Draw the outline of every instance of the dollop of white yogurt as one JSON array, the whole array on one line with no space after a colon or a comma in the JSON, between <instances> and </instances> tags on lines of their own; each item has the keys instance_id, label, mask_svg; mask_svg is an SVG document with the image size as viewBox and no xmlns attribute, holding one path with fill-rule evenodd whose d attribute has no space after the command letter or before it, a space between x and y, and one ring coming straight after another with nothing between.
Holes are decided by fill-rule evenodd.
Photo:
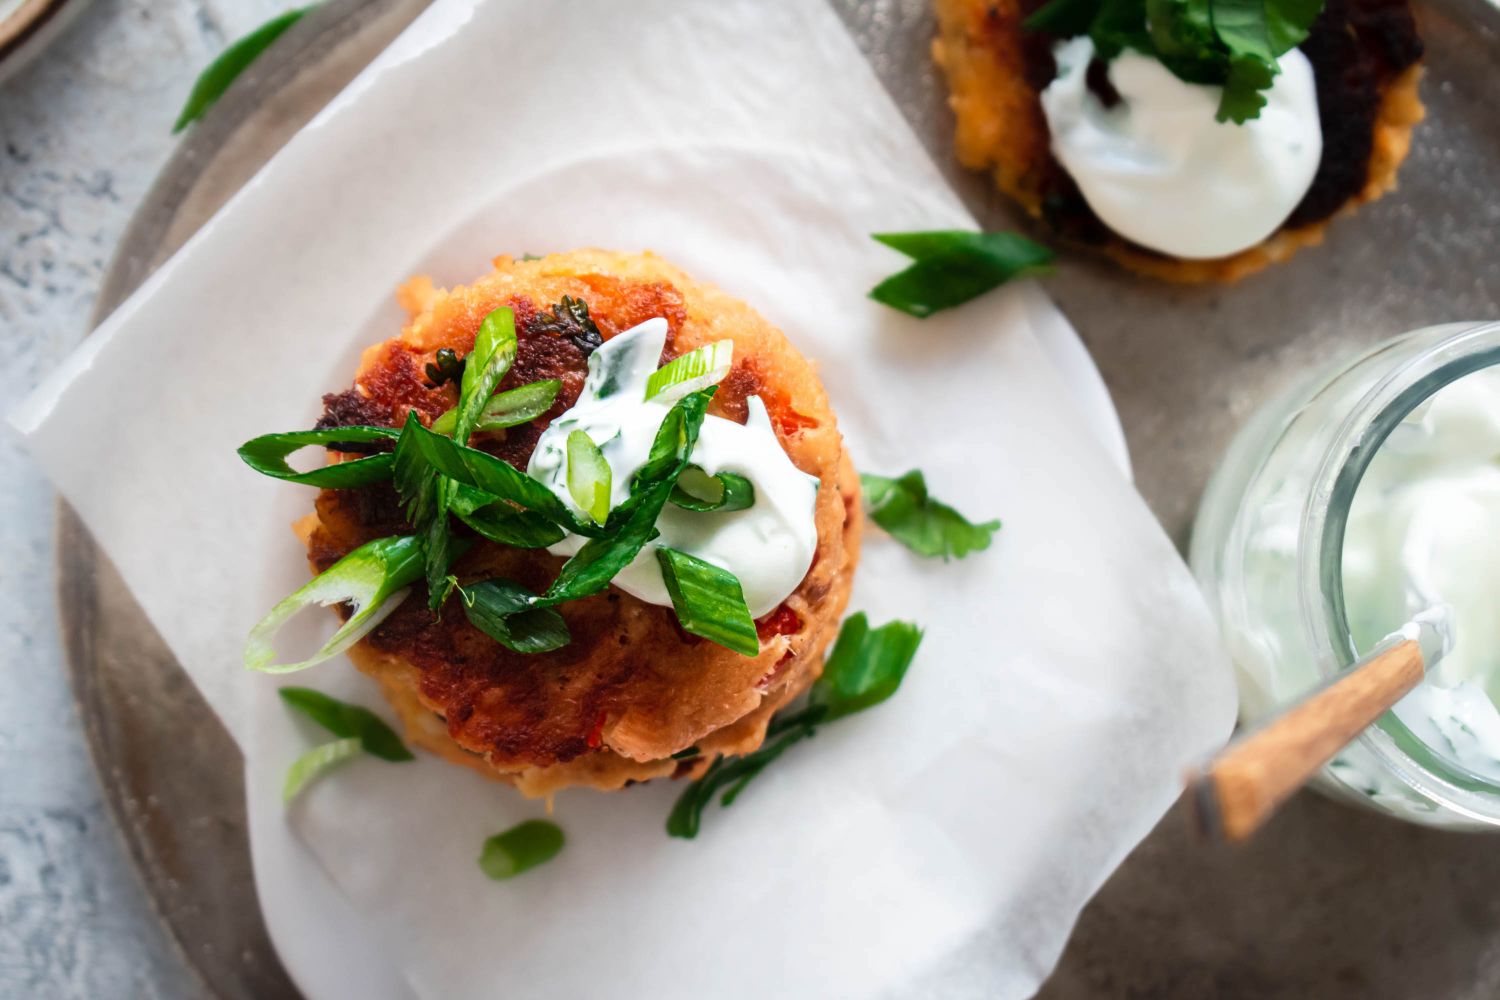
<instances>
[{"instance_id":1,"label":"dollop of white yogurt","mask_svg":"<svg viewBox=\"0 0 1500 1000\"><path fill-rule=\"evenodd\" d=\"M752 617L767 615L796 589L809 570L818 541L814 513L819 480L797 469L779 443L764 404L753 395L748 401L748 418L745 425L711 414L705 418L689 461L707 474L732 473L750 480L754 490L753 506L730 512L693 512L668 504L656 522L659 534L611 583L644 601L670 607L671 603L655 550L662 546L686 552L735 574ZM527 470L581 516L587 517L567 490L567 439L572 430L585 430L611 468L611 509L629 497L631 480L648 459L651 446L671 404L658 399L646 400L647 379L657 369L668 331L666 320L657 317L616 335L590 355L588 377L576 403L547 427L534 449ZM574 555L588 540L571 534L548 550L559 555Z\"/></svg>"},{"instance_id":2,"label":"dollop of white yogurt","mask_svg":"<svg viewBox=\"0 0 1500 1000\"><path fill-rule=\"evenodd\" d=\"M1377 452L1357 490L1347 524L1342 563L1345 600L1352 633L1362 652L1399 624L1434 608L1445 620L1451 646L1429 677L1394 708L1408 728L1437 752L1485 777L1500 781L1500 614L1495 613L1500 594L1500 371L1483 370L1444 387L1397 426Z\"/></svg>"},{"instance_id":3,"label":"dollop of white yogurt","mask_svg":"<svg viewBox=\"0 0 1500 1000\"><path fill-rule=\"evenodd\" d=\"M1087 87L1086 72L1096 52L1087 36L1062 41L1054 48L1058 77L1042 92L1041 101L1052 136L1052 149L1096 215L1114 232L1142 246L1184 259L1210 259L1231 255L1261 242L1282 224L1309 190L1321 158L1322 139L1312 67L1302 52L1293 49L1279 60L1280 69L1259 116L1239 125L1214 119L1223 88L1183 82L1154 58L1127 49L1107 64L1108 80L1122 100L1110 109Z\"/></svg>"}]
</instances>

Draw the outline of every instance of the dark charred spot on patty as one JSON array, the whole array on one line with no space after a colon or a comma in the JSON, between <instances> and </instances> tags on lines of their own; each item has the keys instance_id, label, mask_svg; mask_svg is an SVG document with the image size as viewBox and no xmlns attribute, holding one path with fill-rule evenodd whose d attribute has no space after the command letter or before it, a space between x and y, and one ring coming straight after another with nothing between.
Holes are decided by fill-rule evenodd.
<instances>
[{"instance_id":1,"label":"dark charred spot on patty","mask_svg":"<svg viewBox=\"0 0 1500 1000\"><path fill-rule=\"evenodd\" d=\"M416 354L397 345L387 345L382 363L367 373L356 389L362 388L371 398L384 403L387 409L386 426L398 427L404 424L408 413L415 410L426 424L457 404L457 387L450 383L435 387L430 384L425 375L427 356Z\"/></svg>"},{"instance_id":2,"label":"dark charred spot on patty","mask_svg":"<svg viewBox=\"0 0 1500 1000\"><path fill-rule=\"evenodd\" d=\"M1421 58L1423 50L1407 0L1328 0L1301 48L1313 67L1324 143L1321 161L1309 191L1281 228L1298 228L1327 220L1362 190L1368 179L1374 132L1384 88ZM1072 241L1097 245L1119 238L1094 214L1071 177L1055 158L1049 156L1045 176L1040 179L1043 220L1055 233ZM1012 19L992 7L986 27L992 32L1021 32L1025 79L1038 96L1034 111L1044 132L1047 126L1038 95L1058 74L1051 47L1060 39L1047 33L1025 31L1018 23L1046 4L1047 0L1021 0L1018 16ZM1088 69L1087 85L1108 107L1119 99L1097 59ZM1165 256L1132 243L1132 248L1146 255Z\"/></svg>"}]
</instances>

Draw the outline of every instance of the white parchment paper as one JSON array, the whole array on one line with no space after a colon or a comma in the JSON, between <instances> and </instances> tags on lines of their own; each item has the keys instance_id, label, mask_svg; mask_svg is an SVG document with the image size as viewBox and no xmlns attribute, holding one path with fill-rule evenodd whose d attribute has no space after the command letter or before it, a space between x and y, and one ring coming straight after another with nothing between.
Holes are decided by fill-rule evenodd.
<instances>
[{"instance_id":1,"label":"white parchment paper","mask_svg":"<svg viewBox=\"0 0 1500 1000\"><path fill-rule=\"evenodd\" d=\"M556 805L570 845L554 863L507 884L488 883L473 864L483 838L541 808L480 777L430 759L399 766L360 760L310 791L289 818L352 908L319 899L317 913L355 913L321 940L315 919L275 936L303 967L351 936L423 997L1021 996L1049 970L1082 903L1175 797L1181 765L1227 735L1234 710L1229 670L1186 570L1139 498L1089 439L1030 331L1057 316L1034 287L1024 284L919 324L867 301L863 291L903 262L867 236L870 231L970 225L832 13L816 0L543 4L441 0L87 342L14 418L42 464L83 516L174 651L247 752L252 812L261 831L286 765L316 736L277 707L271 680L238 669L247 628L306 575L288 523L308 508L311 492L253 476L232 452L254 434L308 425L323 393L347 386L360 348L399 329L390 289L414 270L451 284L479 274L492 253L542 252L586 244L653 249L753 303L818 362L857 463L874 472L923 467L935 492L973 515L1007 522L992 551L952 564L920 560L872 532L851 607L928 626L919 659L897 699L790 752L728 811L712 809L696 842L669 841L661 827L677 788L660 783L613 796L565 792ZM343 664L294 679L379 707L370 685Z\"/></svg>"}]
</instances>

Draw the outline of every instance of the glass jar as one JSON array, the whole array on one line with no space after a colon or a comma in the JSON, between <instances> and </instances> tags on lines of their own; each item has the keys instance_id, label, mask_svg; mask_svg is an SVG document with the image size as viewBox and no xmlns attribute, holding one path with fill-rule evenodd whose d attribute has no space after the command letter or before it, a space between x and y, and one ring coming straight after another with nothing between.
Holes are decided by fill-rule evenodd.
<instances>
[{"instance_id":1,"label":"glass jar","mask_svg":"<svg viewBox=\"0 0 1500 1000\"><path fill-rule=\"evenodd\" d=\"M1372 457L1394 428L1423 401L1454 380L1500 362L1500 323L1459 323L1416 330L1307 375L1260 409L1234 439L1204 492L1194 529L1190 555L1192 568L1217 617L1236 670L1242 722L1252 723L1299 697L1358 658L1345 610L1342 577L1344 531L1356 489ZM1321 770L1313 785L1334 797L1426 825L1477 829L1500 827L1500 787L1428 747L1390 712Z\"/></svg>"}]
</instances>

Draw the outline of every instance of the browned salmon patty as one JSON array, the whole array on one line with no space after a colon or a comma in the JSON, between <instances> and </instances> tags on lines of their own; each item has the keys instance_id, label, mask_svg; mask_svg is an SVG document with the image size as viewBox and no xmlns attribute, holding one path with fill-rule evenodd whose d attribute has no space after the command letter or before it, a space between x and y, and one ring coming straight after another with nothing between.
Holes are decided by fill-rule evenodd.
<instances>
[{"instance_id":1,"label":"browned salmon patty","mask_svg":"<svg viewBox=\"0 0 1500 1000\"><path fill-rule=\"evenodd\" d=\"M584 301L604 340L655 316L666 319L669 331L662 362L719 339L734 340L734 365L716 395L709 412L743 423L748 396L759 395L792 462L821 481L815 514L819 540L812 567L792 595L758 623L761 654L749 658L682 631L671 608L651 605L614 588L560 607L573 641L555 652L526 655L508 650L474 627L452 603L439 615L428 611L423 585L350 653L358 667L377 678L417 744L510 781L535 796L575 783L608 789L659 775L699 773L719 753L745 753L761 744L770 713L805 689L820 674L823 651L834 636L851 588L861 526L858 481L814 367L774 328L747 306L651 255L584 250L528 261L498 258L493 272L466 286L442 291L416 278L400 294L411 317L399 336L366 350L352 389L326 397L322 427L370 424L397 427L413 412L426 424L457 403L455 384L433 385L425 373L441 348L467 355L484 316L502 305L515 310L519 356L499 391L543 379L560 379L563 388L551 410L533 423L473 438L469 443L523 469L545 426L576 401L587 372L588 336L559 322L551 307L567 296ZM299 527L318 572L367 540L411 532L391 484L320 492L315 514ZM478 538L454 566L462 582L500 576L542 592L563 562L542 550L513 549ZM702 752L686 762L671 757L691 746Z\"/></svg>"},{"instance_id":2,"label":"browned salmon patty","mask_svg":"<svg viewBox=\"0 0 1500 1000\"><path fill-rule=\"evenodd\" d=\"M1112 232L1091 210L1075 183L1055 157L1039 96L1057 75L1052 51L1058 36L1024 30L1021 23L1047 0L934 0L940 28L932 49L945 72L957 121L956 152L964 166L991 172L998 186L1061 239L1103 252L1133 270L1174 281L1233 281L1321 241L1332 217L1394 189L1397 171L1409 148L1411 130L1424 114L1418 95L1422 46L1408 0L1328 0L1301 48L1313 67L1324 143L1322 158L1308 193L1278 230L1257 246L1218 260L1183 260L1137 245ZM1089 84L1106 102L1112 98L1098 63L1089 73Z\"/></svg>"}]
</instances>

